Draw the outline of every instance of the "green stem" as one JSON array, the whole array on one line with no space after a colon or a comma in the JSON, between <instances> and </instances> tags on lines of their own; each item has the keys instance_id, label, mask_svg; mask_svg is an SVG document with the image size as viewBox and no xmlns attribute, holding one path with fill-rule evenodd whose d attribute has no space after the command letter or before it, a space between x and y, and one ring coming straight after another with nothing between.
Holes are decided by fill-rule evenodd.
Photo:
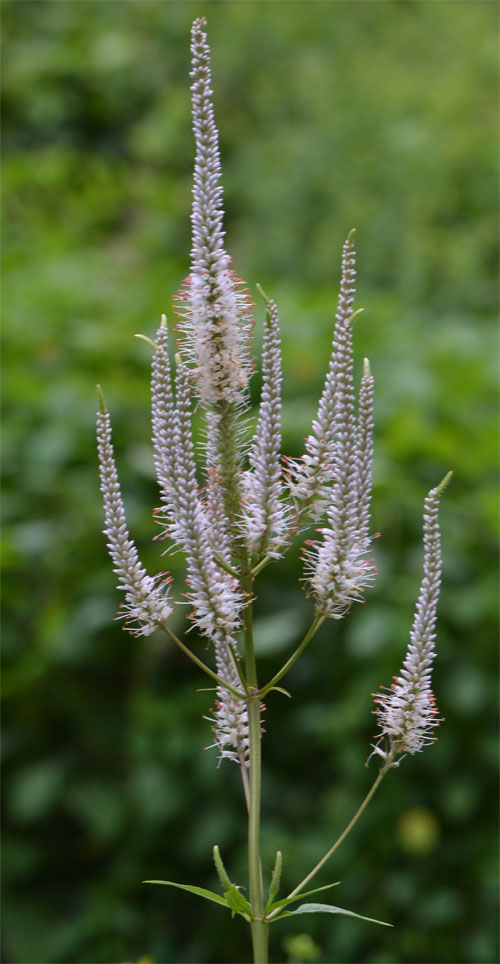
<instances>
[{"instance_id":1,"label":"green stem","mask_svg":"<svg viewBox=\"0 0 500 964\"><path fill-rule=\"evenodd\" d=\"M314 619L309 629L296 650L280 670L262 689L260 692L261 699L265 696L289 670L294 664L310 641L325 618L325 616L317 614Z\"/></svg>"},{"instance_id":2,"label":"green stem","mask_svg":"<svg viewBox=\"0 0 500 964\"><path fill-rule=\"evenodd\" d=\"M239 580L240 576L237 570L232 567L229 563L227 563L219 553L215 552L214 555L217 562L220 567L234 578Z\"/></svg>"},{"instance_id":3,"label":"green stem","mask_svg":"<svg viewBox=\"0 0 500 964\"><path fill-rule=\"evenodd\" d=\"M261 769L261 730L260 707L261 701L258 686L253 636L252 606L250 603L245 610L245 652L247 683L249 694L247 700L249 728L250 755L249 780L248 833L249 895L254 919L251 924L254 964L268 964L268 924L263 920L264 908L260 850ZM248 577L246 589L251 589L251 578Z\"/></svg>"},{"instance_id":4,"label":"green stem","mask_svg":"<svg viewBox=\"0 0 500 964\"><path fill-rule=\"evenodd\" d=\"M251 572L253 577L254 577L261 572L263 568L264 568L272 561L272 557L266 555L261 561L254 566Z\"/></svg>"},{"instance_id":5,"label":"green stem","mask_svg":"<svg viewBox=\"0 0 500 964\"><path fill-rule=\"evenodd\" d=\"M223 688L227 690L239 699L246 700L246 694L240 692L234 688L228 683L221 678L213 671L188 648L175 634L167 625L163 624L162 628L185 654L201 669Z\"/></svg>"},{"instance_id":6,"label":"green stem","mask_svg":"<svg viewBox=\"0 0 500 964\"><path fill-rule=\"evenodd\" d=\"M383 768L379 773L371 788L364 799L357 811L342 833L329 850L313 869L288 896L289 899L300 893L323 866L330 858L346 838L357 822L370 802L376 791L380 785L387 769ZM268 920L271 920L279 911L279 910L269 915Z\"/></svg>"},{"instance_id":7,"label":"green stem","mask_svg":"<svg viewBox=\"0 0 500 964\"><path fill-rule=\"evenodd\" d=\"M262 920L253 920L250 925L251 930L254 964L268 964L268 930L269 926L267 922Z\"/></svg>"}]
</instances>

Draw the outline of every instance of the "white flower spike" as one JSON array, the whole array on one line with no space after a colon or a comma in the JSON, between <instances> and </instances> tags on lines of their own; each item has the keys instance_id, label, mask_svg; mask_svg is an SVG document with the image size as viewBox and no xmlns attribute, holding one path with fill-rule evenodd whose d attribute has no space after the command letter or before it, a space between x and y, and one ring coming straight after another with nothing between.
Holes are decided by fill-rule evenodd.
<instances>
[{"instance_id":1,"label":"white flower spike","mask_svg":"<svg viewBox=\"0 0 500 964\"><path fill-rule=\"evenodd\" d=\"M438 712L430 685L433 662L436 654L434 646L437 608L441 579L442 564L438 515L440 496L452 477L450 471L438 486L431 490L425 500L423 532L424 550L424 574L417 603L409 644L402 669L390 687L375 695L376 715L380 731L371 755L378 755L384 762L384 769L399 764L402 754L414 754L436 741L435 728L439 725Z\"/></svg>"},{"instance_id":2,"label":"white flower spike","mask_svg":"<svg viewBox=\"0 0 500 964\"><path fill-rule=\"evenodd\" d=\"M246 543L255 558L266 556L277 558L281 555L279 551L285 540L288 524L289 509L284 505L281 460L281 345L278 310L275 301L266 298L267 306L265 331L262 352L262 389L258 423L249 454L250 470L245 473L243 481L243 527Z\"/></svg>"},{"instance_id":3,"label":"white flower spike","mask_svg":"<svg viewBox=\"0 0 500 964\"><path fill-rule=\"evenodd\" d=\"M108 538L108 549L115 567L114 571L118 576L118 588L125 592L125 603L121 606L120 616L126 620L126 628L135 635L148 635L164 625L173 610L168 587L171 580L167 575L160 574L150 578L140 562L136 546L129 536L113 452L110 418L106 409L102 392L98 385L99 409L97 416L97 432L101 490L103 495L106 527L104 531Z\"/></svg>"},{"instance_id":4,"label":"white flower spike","mask_svg":"<svg viewBox=\"0 0 500 964\"><path fill-rule=\"evenodd\" d=\"M221 172L218 137L212 101L210 54L204 17L193 22L191 37L192 71L192 112L196 149L193 190L191 271L178 296L179 329L184 336L182 350L191 364L194 389L205 407L214 407L223 403L240 405L247 403L247 388L252 369L250 353L250 339L252 328L251 310L253 306L244 284L230 267L230 259L224 249L222 189L219 183Z\"/></svg>"},{"instance_id":5,"label":"white flower spike","mask_svg":"<svg viewBox=\"0 0 500 964\"><path fill-rule=\"evenodd\" d=\"M353 371L352 326L355 273L355 256L352 231L343 246L341 283L334 335L332 357L315 426L321 426L322 443L316 452L325 451L331 480L328 488L323 484L326 479L322 476L321 509L326 508L327 525L319 529L323 540L307 543L304 552L305 578L315 599L318 614L338 619L348 612L353 602L363 602L364 589L374 584L376 570L369 552L368 516L371 490L372 426L372 402L373 380L365 365L360 398L358 425L356 430ZM318 473L312 461L309 482L314 485L308 496L317 493Z\"/></svg>"}]
</instances>

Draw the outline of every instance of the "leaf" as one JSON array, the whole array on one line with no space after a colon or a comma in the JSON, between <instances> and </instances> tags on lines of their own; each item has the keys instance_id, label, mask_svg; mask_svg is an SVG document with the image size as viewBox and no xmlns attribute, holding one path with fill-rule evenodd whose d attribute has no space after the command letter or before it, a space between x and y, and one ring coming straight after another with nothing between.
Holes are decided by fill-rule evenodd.
<instances>
[{"instance_id":1,"label":"leaf","mask_svg":"<svg viewBox=\"0 0 500 964\"><path fill-rule=\"evenodd\" d=\"M282 687L278 686L273 686L268 692L277 691L281 693L291 699L292 699L292 696L289 691Z\"/></svg>"},{"instance_id":2,"label":"leaf","mask_svg":"<svg viewBox=\"0 0 500 964\"><path fill-rule=\"evenodd\" d=\"M227 900L219 894L206 889L191 885L186 885L164 880L147 880L142 883L170 886L192 893L219 904L227 908L229 907Z\"/></svg>"},{"instance_id":3,"label":"leaf","mask_svg":"<svg viewBox=\"0 0 500 964\"><path fill-rule=\"evenodd\" d=\"M331 905L327 905L316 903L308 903L302 905L294 911L286 911L279 916L285 917L308 913L324 913L337 914L349 916L384 926L394 927L392 924L374 919Z\"/></svg>"},{"instance_id":4,"label":"leaf","mask_svg":"<svg viewBox=\"0 0 500 964\"><path fill-rule=\"evenodd\" d=\"M301 900L306 897L319 892L330 888L334 886L338 886L341 882L335 882L331 884L322 886L309 891L298 894L292 897L284 898L267 907L266 910L266 914L278 908L283 908L294 902Z\"/></svg>"},{"instance_id":5,"label":"leaf","mask_svg":"<svg viewBox=\"0 0 500 964\"><path fill-rule=\"evenodd\" d=\"M253 919L252 911L248 902L233 883L228 890L224 892L224 897L233 914L237 913L240 914L248 921Z\"/></svg>"},{"instance_id":6,"label":"leaf","mask_svg":"<svg viewBox=\"0 0 500 964\"><path fill-rule=\"evenodd\" d=\"M214 845L213 850L213 856L218 876L223 887L229 889L233 886L231 881L226 871L217 845Z\"/></svg>"},{"instance_id":7,"label":"leaf","mask_svg":"<svg viewBox=\"0 0 500 964\"><path fill-rule=\"evenodd\" d=\"M275 862L270 885L267 904L266 903L265 913L267 913L270 909L273 903L275 897L279 889L282 869L282 853L278 850L276 853Z\"/></svg>"}]
</instances>

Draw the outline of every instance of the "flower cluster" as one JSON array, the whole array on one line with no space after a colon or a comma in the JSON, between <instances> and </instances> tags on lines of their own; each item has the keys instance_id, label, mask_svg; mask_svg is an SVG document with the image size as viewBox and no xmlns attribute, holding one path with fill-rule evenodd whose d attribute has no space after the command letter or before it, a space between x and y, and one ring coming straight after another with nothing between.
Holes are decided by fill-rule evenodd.
<instances>
[{"instance_id":1,"label":"flower cluster","mask_svg":"<svg viewBox=\"0 0 500 964\"><path fill-rule=\"evenodd\" d=\"M402 669L390 687L375 695L376 715L380 731L377 741L373 747L373 753L382 758L385 767L397 765L402 754L414 754L435 741L434 730L439 725L438 712L430 685L432 666L435 655L434 647L437 606L439 595L442 567L438 513L440 495L452 476L449 472L439 485L430 491L425 501L423 530L424 550L424 572L408 647Z\"/></svg>"},{"instance_id":2,"label":"flower cluster","mask_svg":"<svg viewBox=\"0 0 500 964\"><path fill-rule=\"evenodd\" d=\"M212 722L220 758L233 759L244 769L249 763L249 713L259 695L255 672L247 669L253 644L250 611L255 576L266 563L284 554L294 532L315 525L319 538L304 543L304 580L316 606L314 628L325 617L341 619L374 581L370 525L373 443L373 376L365 358L357 403L355 398L352 335L356 273L353 231L343 245L340 289L330 361L317 413L301 459L287 460L288 472L283 474L281 448L281 338L277 304L262 293L267 308L262 350L262 385L259 411L253 438L244 437L248 427L243 415L252 367L250 355L250 304L246 290L233 273L224 247L223 215L218 136L212 103L209 47L203 17L192 25L192 100L196 155L193 191L191 273L177 300L181 319L174 373L170 361L167 323L164 315L153 342L151 385L153 447L161 504L155 515L172 547L185 555L187 592L192 627L208 641L215 669L203 667L217 682ZM408 652L402 671L390 691L375 697L381 735L373 750L389 767L402 752L414 753L430 740L436 712L429 684L440 568L437 504L446 480L427 496L424 530L425 555L424 578ZM109 550L125 600L121 611L131 632L146 635L163 628L200 665L201 661L176 638L167 622L173 610L168 574L147 575L128 532L113 454L110 421L101 396L97 425L99 460ZM202 423L202 471L198 479L191 413L194 400L198 400ZM245 672L241 667L238 635L244 629L247 642Z\"/></svg>"},{"instance_id":3,"label":"flower cluster","mask_svg":"<svg viewBox=\"0 0 500 964\"><path fill-rule=\"evenodd\" d=\"M364 363L356 425L353 371L352 331L355 276L355 253L352 231L343 246L341 283L330 363L312 434L306 441L306 453L299 462L291 464L291 493L298 506L299 515L307 515L316 520L324 518L326 523L319 530L322 540L307 543L304 551L305 579L315 600L318 613L333 618L340 618L346 614L353 602L362 601L364 589L372 585L375 577L375 568L370 557L369 510L371 495L371 466L373 447L373 380L367 358Z\"/></svg>"}]
</instances>

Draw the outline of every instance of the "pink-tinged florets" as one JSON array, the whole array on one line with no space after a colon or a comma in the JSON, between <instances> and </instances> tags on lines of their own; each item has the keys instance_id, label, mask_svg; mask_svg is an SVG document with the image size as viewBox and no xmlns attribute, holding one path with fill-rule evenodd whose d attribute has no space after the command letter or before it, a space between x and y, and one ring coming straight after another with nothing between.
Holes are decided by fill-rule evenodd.
<instances>
[{"instance_id":1,"label":"pink-tinged florets","mask_svg":"<svg viewBox=\"0 0 500 964\"><path fill-rule=\"evenodd\" d=\"M212 717L206 717L213 725L212 729L215 740L213 746L219 748L219 761L230 759L245 768L249 766L249 748L250 742L247 704L244 699L240 699L219 685ZM214 639L216 666L219 677L238 691L241 686L235 661L238 657L236 641L223 633L218 633Z\"/></svg>"},{"instance_id":2,"label":"pink-tinged florets","mask_svg":"<svg viewBox=\"0 0 500 964\"><path fill-rule=\"evenodd\" d=\"M190 368L193 390L205 406L214 408L221 402L238 405L245 402L247 388L253 369L253 363L249 348L254 321L252 316L253 304L243 283L228 266L211 275L206 269L200 272L194 268L191 275L185 280L176 298L176 313L181 319L178 326L181 335L180 348Z\"/></svg>"},{"instance_id":3,"label":"pink-tinged florets","mask_svg":"<svg viewBox=\"0 0 500 964\"><path fill-rule=\"evenodd\" d=\"M433 693L427 685L423 684L420 689L415 682L412 688L404 678L397 676L389 689L380 688L387 691L375 694L374 699L378 724L386 740L387 749L381 752L380 746L374 747L375 752L384 758L390 754L396 760L401 754L408 753L412 755L435 742L436 738L434 731L441 721L438 717L438 711Z\"/></svg>"},{"instance_id":4,"label":"pink-tinged florets","mask_svg":"<svg viewBox=\"0 0 500 964\"><path fill-rule=\"evenodd\" d=\"M370 549L370 541L365 539L354 541L345 549L338 544L337 535L332 529L325 528L321 530L323 538L322 542L307 542L302 555L304 563L304 578L308 583L310 591L316 601L317 612L331 618L339 619L346 615L354 602L364 602L364 590L373 586L376 578L376 568L373 558L366 555Z\"/></svg>"},{"instance_id":5,"label":"pink-tinged florets","mask_svg":"<svg viewBox=\"0 0 500 964\"><path fill-rule=\"evenodd\" d=\"M145 575L134 588L133 592L127 590L125 598L125 603L121 604L117 618L124 618L124 627L134 636L150 636L156 629L163 628L173 610L167 595L169 586L172 582L172 578L161 573L154 577Z\"/></svg>"}]
</instances>

